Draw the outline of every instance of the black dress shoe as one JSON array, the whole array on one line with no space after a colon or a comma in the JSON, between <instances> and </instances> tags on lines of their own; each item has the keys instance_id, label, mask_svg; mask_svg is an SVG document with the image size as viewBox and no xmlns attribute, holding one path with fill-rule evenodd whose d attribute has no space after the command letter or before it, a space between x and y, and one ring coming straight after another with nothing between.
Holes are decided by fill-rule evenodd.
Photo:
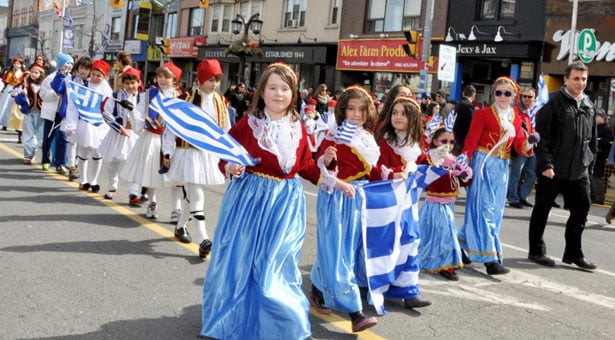
<instances>
[{"instance_id":1,"label":"black dress shoe","mask_svg":"<svg viewBox=\"0 0 615 340\"><path fill-rule=\"evenodd\" d=\"M523 209L524 207L525 206L521 203L519 202L515 202L513 203L509 203L509 206L512 207L520 209Z\"/></svg>"},{"instance_id":2,"label":"black dress shoe","mask_svg":"<svg viewBox=\"0 0 615 340\"><path fill-rule=\"evenodd\" d=\"M405 308L409 309L418 308L429 306L432 304L430 301L421 299L418 296L410 299L404 299L404 304Z\"/></svg>"},{"instance_id":3,"label":"black dress shoe","mask_svg":"<svg viewBox=\"0 0 615 340\"><path fill-rule=\"evenodd\" d=\"M562 257L562 262L566 264L574 264L579 267L585 269L593 270L597 268L597 264L594 263L590 261L585 260L584 258L570 259L564 257L563 259Z\"/></svg>"},{"instance_id":4,"label":"black dress shoe","mask_svg":"<svg viewBox=\"0 0 615 340\"><path fill-rule=\"evenodd\" d=\"M186 228L179 228L177 229L176 229L174 234L175 236L180 242L185 243L191 243L192 241L191 237L188 232Z\"/></svg>"},{"instance_id":5,"label":"black dress shoe","mask_svg":"<svg viewBox=\"0 0 615 340\"><path fill-rule=\"evenodd\" d=\"M502 265L497 261L493 261L495 262L485 263L487 274L492 275L497 275L506 274L510 272L510 270Z\"/></svg>"},{"instance_id":6,"label":"black dress shoe","mask_svg":"<svg viewBox=\"0 0 615 340\"><path fill-rule=\"evenodd\" d=\"M462 261L464 265L468 265L472 263L472 262L469 258L465 250L461 250L462 260Z\"/></svg>"},{"instance_id":7,"label":"black dress shoe","mask_svg":"<svg viewBox=\"0 0 615 340\"><path fill-rule=\"evenodd\" d=\"M535 206L531 203L525 200L521 199L520 202L523 206L528 207L532 207Z\"/></svg>"},{"instance_id":8,"label":"black dress shoe","mask_svg":"<svg viewBox=\"0 0 615 340\"><path fill-rule=\"evenodd\" d=\"M555 266L555 261L545 255L528 255L528 259L531 261L544 266L553 267Z\"/></svg>"},{"instance_id":9,"label":"black dress shoe","mask_svg":"<svg viewBox=\"0 0 615 340\"><path fill-rule=\"evenodd\" d=\"M199 247L199 257L205 259L211 251L212 246L212 242L208 239L206 239L202 241Z\"/></svg>"}]
</instances>

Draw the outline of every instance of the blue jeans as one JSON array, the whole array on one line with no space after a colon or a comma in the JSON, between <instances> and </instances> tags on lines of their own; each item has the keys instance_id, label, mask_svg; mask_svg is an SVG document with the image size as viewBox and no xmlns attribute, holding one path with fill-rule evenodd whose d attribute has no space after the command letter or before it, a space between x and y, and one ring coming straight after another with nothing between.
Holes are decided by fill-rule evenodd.
<instances>
[{"instance_id":1,"label":"blue jeans","mask_svg":"<svg viewBox=\"0 0 615 340\"><path fill-rule=\"evenodd\" d=\"M65 166L66 162L66 143L64 131L60 131L59 127L52 129L54 126L54 121L44 119L44 129L42 153L42 163L51 163L51 158L52 144L55 144L53 159L55 167Z\"/></svg>"},{"instance_id":2,"label":"blue jeans","mask_svg":"<svg viewBox=\"0 0 615 340\"><path fill-rule=\"evenodd\" d=\"M32 160L34 158L37 148L41 145L43 138L43 129L44 121L41 117L39 112L32 112L24 115L23 124L23 132L22 141L24 149L24 158Z\"/></svg>"},{"instance_id":3,"label":"blue jeans","mask_svg":"<svg viewBox=\"0 0 615 340\"><path fill-rule=\"evenodd\" d=\"M508 197L509 203L517 203L521 200L527 200L534 186L536 179L536 174L535 169L536 159L535 155L528 157L517 155L510 158L510 175L508 185ZM524 182L520 184L521 176L523 172L525 176Z\"/></svg>"}]
</instances>

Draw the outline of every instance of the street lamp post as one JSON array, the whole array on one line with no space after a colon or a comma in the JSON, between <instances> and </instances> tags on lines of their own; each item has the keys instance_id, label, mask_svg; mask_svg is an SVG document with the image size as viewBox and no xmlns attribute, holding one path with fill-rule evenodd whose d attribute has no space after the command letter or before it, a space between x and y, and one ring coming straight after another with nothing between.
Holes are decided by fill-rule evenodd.
<instances>
[{"instance_id":1,"label":"street lamp post","mask_svg":"<svg viewBox=\"0 0 615 340\"><path fill-rule=\"evenodd\" d=\"M232 32L236 35L241 33L243 27L243 35L239 42L243 48L236 52L232 52L239 58L240 62L238 73L239 82L245 82L245 69L247 57L253 54L246 52L250 46L249 35L250 29L255 34L259 34L263 25L263 21L259 19L260 13L255 13L246 21L242 15L238 14L235 19L231 21L232 25Z\"/></svg>"}]
</instances>

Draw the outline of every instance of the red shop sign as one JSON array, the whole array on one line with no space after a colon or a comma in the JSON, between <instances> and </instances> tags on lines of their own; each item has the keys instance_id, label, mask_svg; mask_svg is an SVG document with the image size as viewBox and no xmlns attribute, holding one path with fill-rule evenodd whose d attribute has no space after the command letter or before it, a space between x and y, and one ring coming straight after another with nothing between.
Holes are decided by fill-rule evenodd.
<instances>
[{"instance_id":1,"label":"red shop sign","mask_svg":"<svg viewBox=\"0 0 615 340\"><path fill-rule=\"evenodd\" d=\"M338 45L336 69L341 70L369 71L374 72L378 71L391 72L418 72L423 69L423 61L410 57L404 52L403 45L408 43L405 39L367 39L345 40L339 40ZM422 40L417 41L417 54L421 56L422 44ZM437 61L434 61L434 65L429 68L429 72L436 72L437 68Z\"/></svg>"},{"instance_id":2,"label":"red shop sign","mask_svg":"<svg viewBox=\"0 0 615 340\"><path fill-rule=\"evenodd\" d=\"M198 46L206 46L206 38L203 36L199 36L197 37L188 37L176 38L170 39L169 54L170 57L191 57L196 58L198 55Z\"/></svg>"}]
</instances>

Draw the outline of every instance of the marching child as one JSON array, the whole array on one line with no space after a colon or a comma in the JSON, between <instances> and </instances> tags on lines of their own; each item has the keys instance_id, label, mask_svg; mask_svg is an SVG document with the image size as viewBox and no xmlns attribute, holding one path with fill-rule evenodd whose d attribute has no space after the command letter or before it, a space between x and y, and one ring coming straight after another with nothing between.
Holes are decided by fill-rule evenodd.
<instances>
[{"instance_id":1,"label":"marching child","mask_svg":"<svg viewBox=\"0 0 615 340\"><path fill-rule=\"evenodd\" d=\"M40 87L45 75L44 66L35 63L30 67L30 71L27 77L25 78L23 91L15 97L15 103L21 106L21 111L24 115L23 128L24 164L31 164L36 152L42 141L43 135L43 120L40 114L42 104L42 100L39 96Z\"/></svg>"},{"instance_id":2,"label":"marching child","mask_svg":"<svg viewBox=\"0 0 615 340\"><path fill-rule=\"evenodd\" d=\"M78 84L88 87L89 83L89 79L93 61L91 57L87 56L82 56L75 62L76 74L73 75L71 80ZM67 135L66 153L67 157L68 177L71 181L79 178L79 171L76 165L77 159L77 145L75 141L75 135L68 137ZM73 114L79 114L76 112L76 108L73 103L68 103L67 110L73 111Z\"/></svg>"},{"instance_id":3,"label":"marching child","mask_svg":"<svg viewBox=\"0 0 615 340\"><path fill-rule=\"evenodd\" d=\"M69 108L75 104L69 99L66 120L64 124L64 129L69 137L74 136L74 141L77 145L78 168L80 169L81 179L79 189L85 191L91 190L91 192L96 193L100 190L98 179L102 166L102 156L99 150L99 146L109 129L107 125L102 122L93 122L85 119L78 110ZM88 88L101 94L106 97L112 97L112 92L111 87L105 79L110 69L109 64L105 61L100 59L93 61Z\"/></svg>"},{"instance_id":4,"label":"marching child","mask_svg":"<svg viewBox=\"0 0 615 340\"><path fill-rule=\"evenodd\" d=\"M184 243L190 243L192 240L186 228L189 221L195 223L199 236L199 257L204 258L210 253L212 244L206 229L204 209L205 201L205 189L207 185L218 185L226 183L224 177L218 168L219 158L210 153L194 147L181 138L175 135L170 129L166 129L163 134L163 141L162 148L164 156L163 166L170 168L167 175L171 181L182 184L186 190L186 199L189 204L189 209L182 209L175 231L175 237ZM223 72L218 60L212 59L203 59L197 69L197 79L200 86L190 93L187 100L200 107L225 131L230 130L231 124L227 109L222 96L216 92L221 80Z\"/></svg>"},{"instance_id":5,"label":"marching child","mask_svg":"<svg viewBox=\"0 0 615 340\"><path fill-rule=\"evenodd\" d=\"M336 190L326 186L320 188L317 200L317 256L311 272L312 289L309 298L311 305L321 313L331 313L332 309L349 313L353 332L362 331L377 324L377 319L364 315L359 287L367 287L364 256L362 249L361 213L363 205L363 200L360 195L355 196L355 187L370 180L380 180L393 177L392 171L384 174L377 165L380 154L378 146L371 131L375 124L377 116L372 97L365 88L354 86L346 89L337 102L335 117L339 128L328 135L319 147L316 157L318 164L330 171L329 175L354 186L344 191Z\"/></svg>"},{"instance_id":6,"label":"marching child","mask_svg":"<svg viewBox=\"0 0 615 340\"><path fill-rule=\"evenodd\" d=\"M158 87L151 88L142 93L138 101L137 110L141 115L140 121L135 122L135 132L140 135L132 151L128 156L125 164L120 173L121 177L129 182L134 182L146 188L150 202L145 213L147 218L158 219L156 193L157 189L169 186L169 182L166 175L159 172L161 168L161 136L164 130L162 118L159 112L151 109L149 105L152 99L157 95L164 97L176 98L179 96L175 84L181 77L182 70L171 61L160 66L156 72L156 79ZM130 195L129 205L138 206L143 200L139 197ZM142 133L139 128L143 127Z\"/></svg>"},{"instance_id":7,"label":"marching child","mask_svg":"<svg viewBox=\"0 0 615 340\"><path fill-rule=\"evenodd\" d=\"M140 81L140 72L133 68L127 68L120 76L121 81L123 88L113 94L113 99L107 99L104 105L103 117L105 121L111 129L100 144L100 152L102 156L108 163L108 175L110 188L104 196L105 199L113 199L117 192L119 180L119 171L134 147L138 137L133 128L138 120L142 121L141 115L137 110ZM128 189L129 197L137 197L139 194L139 186L135 183L128 183ZM121 105L118 101L127 101L132 104L132 108Z\"/></svg>"},{"instance_id":8,"label":"marching child","mask_svg":"<svg viewBox=\"0 0 615 340\"><path fill-rule=\"evenodd\" d=\"M421 240L419 247L419 260L420 268L431 273L439 273L448 280L457 281L458 277L456 270L463 267L461 250L457 238L457 229L454 215L455 201L459 193L460 179L462 179L461 185L466 185L472 176L472 169L463 163L456 163L450 154L443 163L452 170L426 187L426 200L421 207L419 213L419 220ZM455 141L453 135L454 116L452 113L442 125L434 127L435 131L427 131L430 138L430 151L446 146L449 152L453 149ZM432 158L428 156L427 163L432 164Z\"/></svg>"}]
</instances>

